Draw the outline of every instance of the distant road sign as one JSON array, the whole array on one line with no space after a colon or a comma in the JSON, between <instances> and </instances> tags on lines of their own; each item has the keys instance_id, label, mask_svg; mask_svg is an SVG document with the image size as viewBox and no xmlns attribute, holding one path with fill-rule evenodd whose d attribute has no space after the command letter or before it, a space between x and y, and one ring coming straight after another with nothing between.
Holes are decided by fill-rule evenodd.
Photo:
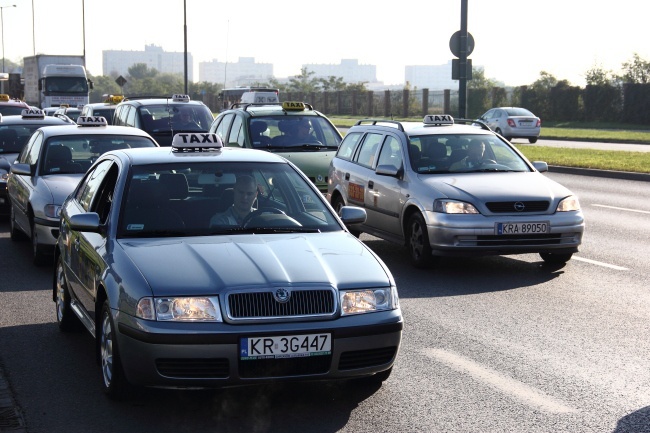
<instances>
[{"instance_id":1,"label":"distant road sign","mask_svg":"<svg viewBox=\"0 0 650 433\"><path fill-rule=\"evenodd\" d=\"M117 77L115 81L118 85L118 86L122 87L126 84L127 80L122 76L121 75Z\"/></svg>"},{"instance_id":2,"label":"distant road sign","mask_svg":"<svg viewBox=\"0 0 650 433\"><path fill-rule=\"evenodd\" d=\"M460 57L460 48L461 32L457 30L450 39L449 45L451 51L456 57ZM474 40L472 35L468 31L467 36L467 56L469 56L473 51L475 45Z\"/></svg>"}]
</instances>

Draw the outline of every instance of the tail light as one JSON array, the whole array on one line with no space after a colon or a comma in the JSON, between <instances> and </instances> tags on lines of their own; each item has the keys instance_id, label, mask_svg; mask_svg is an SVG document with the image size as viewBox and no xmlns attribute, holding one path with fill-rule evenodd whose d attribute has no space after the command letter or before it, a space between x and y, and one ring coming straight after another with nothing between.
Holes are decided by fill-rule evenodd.
<instances>
[{"instance_id":1,"label":"tail light","mask_svg":"<svg viewBox=\"0 0 650 433\"><path fill-rule=\"evenodd\" d=\"M516 124L514 120L512 119L507 119L507 122L510 127L516 127Z\"/></svg>"},{"instance_id":2,"label":"tail light","mask_svg":"<svg viewBox=\"0 0 650 433\"><path fill-rule=\"evenodd\" d=\"M538 119L537 122L536 127L541 127L541 119Z\"/></svg>"}]
</instances>

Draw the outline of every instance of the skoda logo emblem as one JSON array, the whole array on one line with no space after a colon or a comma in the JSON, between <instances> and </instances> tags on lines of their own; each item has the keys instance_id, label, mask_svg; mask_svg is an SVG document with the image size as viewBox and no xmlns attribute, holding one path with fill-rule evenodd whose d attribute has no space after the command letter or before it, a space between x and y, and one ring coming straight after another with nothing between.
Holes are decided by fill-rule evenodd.
<instances>
[{"instance_id":1,"label":"skoda logo emblem","mask_svg":"<svg viewBox=\"0 0 650 433\"><path fill-rule=\"evenodd\" d=\"M324 182L324 178L323 176L319 174L318 176L317 174L317 181L320 182Z\"/></svg>"},{"instance_id":2,"label":"skoda logo emblem","mask_svg":"<svg viewBox=\"0 0 650 433\"><path fill-rule=\"evenodd\" d=\"M516 202L515 204L514 202L514 209L518 212L520 212L524 211L525 207L524 203L520 202Z\"/></svg>"},{"instance_id":3,"label":"skoda logo emblem","mask_svg":"<svg viewBox=\"0 0 650 433\"><path fill-rule=\"evenodd\" d=\"M280 303L284 303L288 302L291 296L291 292L288 290L283 288L279 288L273 293L274 297L275 300Z\"/></svg>"}]
</instances>

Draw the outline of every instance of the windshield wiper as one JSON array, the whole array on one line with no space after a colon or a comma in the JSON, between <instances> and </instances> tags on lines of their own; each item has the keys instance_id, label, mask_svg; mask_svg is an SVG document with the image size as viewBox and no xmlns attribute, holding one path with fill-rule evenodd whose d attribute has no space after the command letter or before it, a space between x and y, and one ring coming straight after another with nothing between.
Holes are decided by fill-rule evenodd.
<instances>
[{"instance_id":1,"label":"windshield wiper","mask_svg":"<svg viewBox=\"0 0 650 433\"><path fill-rule=\"evenodd\" d=\"M259 234L274 233L320 233L319 229L300 227L233 227L229 228L223 228L211 232L210 235L227 234L254 234L261 233Z\"/></svg>"}]
</instances>

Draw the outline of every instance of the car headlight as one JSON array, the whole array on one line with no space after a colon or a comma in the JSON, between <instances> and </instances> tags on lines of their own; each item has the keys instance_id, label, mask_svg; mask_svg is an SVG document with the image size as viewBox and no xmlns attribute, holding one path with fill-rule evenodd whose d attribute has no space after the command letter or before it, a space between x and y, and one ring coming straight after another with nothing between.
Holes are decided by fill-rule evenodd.
<instances>
[{"instance_id":1,"label":"car headlight","mask_svg":"<svg viewBox=\"0 0 650 433\"><path fill-rule=\"evenodd\" d=\"M223 322L219 305L218 297L174 297L156 298L146 297L139 300L136 311L136 316L145 320L166 321L212 322Z\"/></svg>"},{"instance_id":2,"label":"car headlight","mask_svg":"<svg viewBox=\"0 0 650 433\"><path fill-rule=\"evenodd\" d=\"M60 218L61 210L61 206L50 204L45 206L44 211L45 216L49 218Z\"/></svg>"},{"instance_id":3,"label":"car headlight","mask_svg":"<svg viewBox=\"0 0 650 433\"><path fill-rule=\"evenodd\" d=\"M477 214L479 213L475 207L471 204L466 202L459 201L446 199L438 199L434 201L433 207L433 211L435 212L451 214Z\"/></svg>"},{"instance_id":4,"label":"car headlight","mask_svg":"<svg viewBox=\"0 0 650 433\"><path fill-rule=\"evenodd\" d=\"M577 196L569 196L560 201L556 209L557 212L578 211L580 210L580 205Z\"/></svg>"},{"instance_id":5,"label":"car headlight","mask_svg":"<svg viewBox=\"0 0 650 433\"><path fill-rule=\"evenodd\" d=\"M0 181L1 181L6 183L8 179L9 175L9 173L3 170L0 170Z\"/></svg>"},{"instance_id":6,"label":"car headlight","mask_svg":"<svg viewBox=\"0 0 650 433\"><path fill-rule=\"evenodd\" d=\"M358 314L395 309L399 304L396 288L391 286L391 288L371 289L343 291L340 293L341 311L342 315L347 315Z\"/></svg>"}]
</instances>

